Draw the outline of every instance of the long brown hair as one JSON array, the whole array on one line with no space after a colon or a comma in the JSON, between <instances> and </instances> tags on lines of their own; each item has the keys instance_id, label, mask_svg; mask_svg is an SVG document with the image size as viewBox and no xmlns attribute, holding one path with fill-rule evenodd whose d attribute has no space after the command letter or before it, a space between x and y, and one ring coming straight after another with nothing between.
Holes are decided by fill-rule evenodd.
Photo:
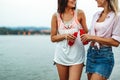
<instances>
[{"instance_id":1,"label":"long brown hair","mask_svg":"<svg viewBox=\"0 0 120 80\"><path fill-rule=\"evenodd\" d=\"M58 0L58 7L57 12L60 13L64 13L65 11L66 6L67 8L68 0ZM76 9L76 5L75 7L72 9Z\"/></svg>"}]
</instances>

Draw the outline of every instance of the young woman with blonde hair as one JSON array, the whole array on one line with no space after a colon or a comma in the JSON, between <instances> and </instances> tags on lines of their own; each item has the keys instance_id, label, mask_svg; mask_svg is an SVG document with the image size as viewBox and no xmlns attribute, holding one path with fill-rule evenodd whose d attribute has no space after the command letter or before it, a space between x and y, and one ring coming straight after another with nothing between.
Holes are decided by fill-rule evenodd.
<instances>
[{"instance_id":1,"label":"young woman with blonde hair","mask_svg":"<svg viewBox=\"0 0 120 80\"><path fill-rule=\"evenodd\" d=\"M107 80L110 76L112 72L114 64L114 55L112 50L112 46L118 47L120 43L120 13L118 13L118 0L96 0L98 7L102 7L104 9L101 11L96 12L93 18L91 25L91 31L90 29L89 34L85 34L81 36L83 42L86 41L91 41L90 46L87 53L86 67L86 71L88 75L88 80Z\"/></svg>"}]
</instances>

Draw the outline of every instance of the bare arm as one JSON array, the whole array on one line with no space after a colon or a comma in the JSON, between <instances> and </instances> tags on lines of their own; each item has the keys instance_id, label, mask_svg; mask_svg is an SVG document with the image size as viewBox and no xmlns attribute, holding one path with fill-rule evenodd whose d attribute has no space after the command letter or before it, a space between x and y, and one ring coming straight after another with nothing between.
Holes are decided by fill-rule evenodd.
<instances>
[{"instance_id":1,"label":"bare arm","mask_svg":"<svg viewBox=\"0 0 120 80\"><path fill-rule=\"evenodd\" d=\"M83 42L84 41L94 41L104 45L113 46L117 47L118 45L119 47L120 42L117 41L111 38L104 38L96 36L92 36L87 34L85 34L81 36Z\"/></svg>"},{"instance_id":2,"label":"bare arm","mask_svg":"<svg viewBox=\"0 0 120 80\"><path fill-rule=\"evenodd\" d=\"M51 24L51 40L52 42L56 42L61 41L65 39L65 35L61 35L57 34L58 30L58 28L57 17L55 13L52 17Z\"/></svg>"},{"instance_id":3,"label":"bare arm","mask_svg":"<svg viewBox=\"0 0 120 80\"><path fill-rule=\"evenodd\" d=\"M82 10L78 10L78 20L81 24L86 33L88 32L88 30L86 22L86 18L84 12Z\"/></svg>"}]
</instances>

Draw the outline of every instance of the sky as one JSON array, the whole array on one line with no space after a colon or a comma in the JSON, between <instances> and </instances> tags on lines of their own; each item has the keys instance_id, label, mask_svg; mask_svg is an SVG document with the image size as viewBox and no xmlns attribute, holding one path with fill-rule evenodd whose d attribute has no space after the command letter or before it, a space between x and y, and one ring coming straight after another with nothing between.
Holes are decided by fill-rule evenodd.
<instances>
[{"instance_id":1,"label":"sky","mask_svg":"<svg viewBox=\"0 0 120 80\"><path fill-rule=\"evenodd\" d=\"M43 26L50 27L51 23L51 19L53 14L56 12L57 8L57 0L0 0L0 26L8 26L12 27L21 26L38 26L36 27ZM95 12L99 10L99 7L98 9L97 4L95 0L77 0L77 8L82 9L84 12L86 16L86 19L88 27L90 26L90 23L92 19L92 17ZM120 3L119 4L120 6Z\"/></svg>"}]
</instances>

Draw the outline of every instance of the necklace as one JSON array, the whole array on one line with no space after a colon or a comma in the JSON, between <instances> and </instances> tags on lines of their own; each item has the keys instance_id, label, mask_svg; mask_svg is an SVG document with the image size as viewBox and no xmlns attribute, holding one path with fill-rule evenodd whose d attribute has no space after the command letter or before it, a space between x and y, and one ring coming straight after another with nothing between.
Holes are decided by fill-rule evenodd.
<instances>
[{"instance_id":1,"label":"necklace","mask_svg":"<svg viewBox=\"0 0 120 80\"><path fill-rule=\"evenodd\" d=\"M72 23L73 19L69 21L64 21L64 28L69 29L73 28L72 27Z\"/></svg>"},{"instance_id":2,"label":"necklace","mask_svg":"<svg viewBox=\"0 0 120 80\"><path fill-rule=\"evenodd\" d=\"M67 29L71 29L72 28L72 24L74 16L74 11L73 14L72 13L73 17L71 20L67 21L63 21L64 14L62 15L61 13L60 16L64 25L64 28Z\"/></svg>"}]
</instances>

